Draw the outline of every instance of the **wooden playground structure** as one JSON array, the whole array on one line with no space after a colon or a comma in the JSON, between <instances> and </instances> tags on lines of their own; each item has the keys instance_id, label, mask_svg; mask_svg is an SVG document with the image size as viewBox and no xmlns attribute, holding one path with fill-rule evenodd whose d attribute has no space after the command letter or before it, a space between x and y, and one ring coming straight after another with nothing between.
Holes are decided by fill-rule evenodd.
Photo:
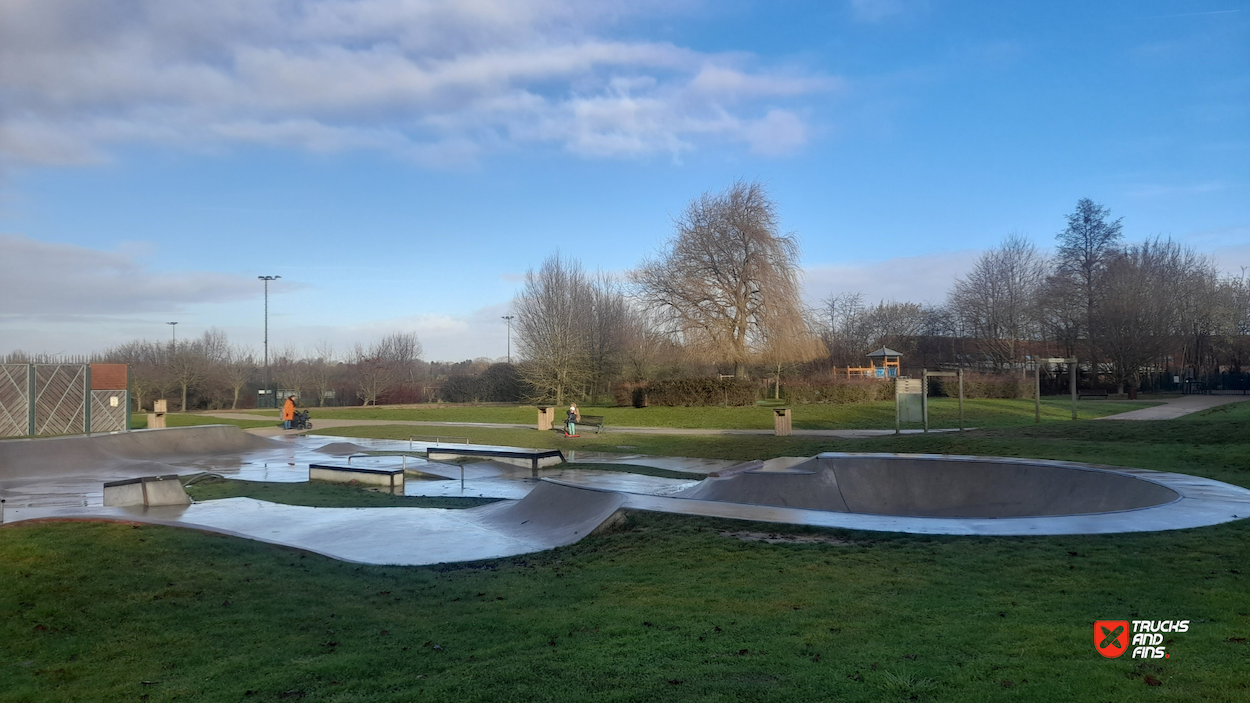
<instances>
[{"instance_id":1,"label":"wooden playground structure","mask_svg":"<svg viewBox=\"0 0 1250 703\"><path fill-rule=\"evenodd\" d=\"M882 348L866 355L870 360L870 365L863 367L846 367L848 378L857 377L887 379L898 378L900 366L901 353L883 346ZM877 365L878 359L882 365Z\"/></svg>"}]
</instances>

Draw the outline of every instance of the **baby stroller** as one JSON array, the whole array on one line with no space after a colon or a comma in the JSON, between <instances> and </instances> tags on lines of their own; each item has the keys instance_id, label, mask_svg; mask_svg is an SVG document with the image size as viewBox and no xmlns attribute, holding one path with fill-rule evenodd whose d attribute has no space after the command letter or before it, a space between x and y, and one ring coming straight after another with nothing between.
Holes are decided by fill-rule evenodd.
<instances>
[{"instance_id":1,"label":"baby stroller","mask_svg":"<svg viewBox=\"0 0 1250 703\"><path fill-rule=\"evenodd\" d=\"M309 430L313 429L313 425L309 420L309 411L297 411L292 421L292 429L299 430Z\"/></svg>"}]
</instances>

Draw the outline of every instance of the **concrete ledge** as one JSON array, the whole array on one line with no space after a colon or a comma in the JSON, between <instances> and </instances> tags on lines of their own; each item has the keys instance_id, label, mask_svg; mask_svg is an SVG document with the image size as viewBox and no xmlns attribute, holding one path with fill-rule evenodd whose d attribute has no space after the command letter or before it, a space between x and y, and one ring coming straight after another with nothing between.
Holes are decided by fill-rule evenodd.
<instances>
[{"instance_id":1,"label":"concrete ledge","mask_svg":"<svg viewBox=\"0 0 1250 703\"><path fill-rule=\"evenodd\" d=\"M143 477L104 483L103 500L105 506L116 507L141 506L145 507L187 505L191 502L176 474L161 476Z\"/></svg>"},{"instance_id":2,"label":"concrete ledge","mask_svg":"<svg viewBox=\"0 0 1250 703\"><path fill-rule=\"evenodd\" d=\"M432 461L440 459L469 458L489 458L499 462L529 468L536 477L538 469L565 463L565 458L561 450L528 450L441 448L427 447L427 458Z\"/></svg>"},{"instance_id":3,"label":"concrete ledge","mask_svg":"<svg viewBox=\"0 0 1250 703\"><path fill-rule=\"evenodd\" d=\"M376 487L380 490L398 495L403 495L405 491L405 472L404 468L390 469L383 469L348 466L336 466L320 464L310 464L309 473L309 480L315 480L339 483L347 483L356 482L371 487Z\"/></svg>"}]
</instances>

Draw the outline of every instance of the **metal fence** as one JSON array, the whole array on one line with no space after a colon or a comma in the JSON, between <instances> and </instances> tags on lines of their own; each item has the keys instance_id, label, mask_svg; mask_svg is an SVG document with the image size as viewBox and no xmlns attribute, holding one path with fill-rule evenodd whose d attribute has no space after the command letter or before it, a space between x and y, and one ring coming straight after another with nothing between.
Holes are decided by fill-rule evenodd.
<instances>
[{"instance_id":1,"label":"metal fence","mask_svg":"<svg viewBox=\"0 0 1250 703\"><path fill-rule=\"evenodd\" d=\"M101 378L108 379L92 386L92 364L2 364L0 368L0 437L59 435L125 431L129 428L129 395L124 365L101 366Z\"/></svg>"}]
</instances>

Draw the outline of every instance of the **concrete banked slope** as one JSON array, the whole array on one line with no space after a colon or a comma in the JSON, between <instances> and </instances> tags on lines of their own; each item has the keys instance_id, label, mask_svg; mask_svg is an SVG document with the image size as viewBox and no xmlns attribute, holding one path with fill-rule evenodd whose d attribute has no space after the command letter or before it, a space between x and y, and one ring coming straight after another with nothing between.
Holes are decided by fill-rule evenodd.
<instances>
[{"instance_id":1,"label":"concrete banked slope","mask_svg":"<svg viewBox=\"0 0 1250 703\"><path fill-rule=\"evenodd\" d=\"M211 425L206 426L136 431L105 435L7 440L0 442L0 480L82 475L115 479L173 473L188 473L174 468L168 461L184 462L189 458L208 457L281 448L281 443L242 432L235 426Z\"/></svg>"},{"instance_id":2,"label":"concrete banked slope","mask_svg":"<svg viewBox=\"0 0 1250 703\"><path fill-rule=\"evenodd\" d=\"M1179 499L1179 493L1156 483L1114 471L1019 459L912 455L841 455L823 455L780 471L759 470L740 472L725 478L710 478L679 495L684 498L878 515L991 518L1088 514L1137 509L1164 504Z\"/></svg>"}]
</instances>

